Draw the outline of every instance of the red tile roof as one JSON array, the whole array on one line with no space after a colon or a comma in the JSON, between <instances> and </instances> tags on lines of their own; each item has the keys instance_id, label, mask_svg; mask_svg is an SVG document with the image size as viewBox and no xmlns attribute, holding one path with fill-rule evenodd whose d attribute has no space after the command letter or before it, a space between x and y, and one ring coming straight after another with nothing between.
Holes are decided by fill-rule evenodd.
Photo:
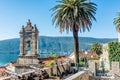
<instances>
[{"instance_id":1,"label":"red tile roof","mask_svg":"<svg viewBox=\"0 0 120 80\"><path fill-rule=\"evenodd\" d=\"M0 78L4 78L10 76L9 74L5 72L6 68L4 67L0 67Z\"/></svg>"},{"instance_id":2,"label":"red tile roof","mask_svg":"<svg viewBox=\"0 0 120 80\"><path fill-rule=\"evenodd\" d=\"M79 57L82 58L86 57L88 59L95 58L99 56L95 53L93 52L88 51L90 52L87 52L87 54L85 54L86 52L82 50L82 51L79 52Z\"/></svg>"},{"instance_id":3,"label":"red tile roof","mask_svg":"<svg viewBox=\"0 0 120 80\"><path fill-rule=\"evenodd\" d=\"M60 56L56 59L59 61L64 61L66 60L73 61L69 58L64 56ZM55 60L55 58L44 58L43 57L42 62L46 64L53 60Z\"/></svg>"}]
</instances>

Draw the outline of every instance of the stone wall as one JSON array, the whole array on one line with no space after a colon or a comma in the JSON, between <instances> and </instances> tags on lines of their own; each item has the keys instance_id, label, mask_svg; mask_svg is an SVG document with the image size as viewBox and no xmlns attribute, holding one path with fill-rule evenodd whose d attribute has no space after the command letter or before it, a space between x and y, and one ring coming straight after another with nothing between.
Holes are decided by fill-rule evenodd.
<instances>
[{"instance_id":1,"label":"stone wall","mask_svg":"<svg viewBox=\"0 0 120 80\"><path fill-rule=\"evenodd\" d=\"M61 73L65 72L66 70L69 70L70 72L69 68L70 70L70 66L66 63L64 63L62 67L62 65L58 65L58 69L59 68ZM52 67L53 71L53 74L56 75L57 75L57 70L58 72L57 67L56 65ZM51 68L44 68L47 72L50 76L51 74ZM65 69L65 71L64 72L63 66ZM58 74L60 74L59 72Z\"/></svg>"},{"instance_id":2,"label":"stone wall","mask_svg":"<svg viewBox=\"0 0 120 80\"><path fill-rule=\"evenodd\" d=\"M29 67L23 66L16 66L15 68L15 72L19 74L23 74L22 73L31 71L34 70Z\"/></svg>"},{"instance_id":3,"label":"stone wall","mask_svg":"<svg viewBox=\"0 0 120 80\"><path fill-rule=\"evenodd\" d=\"M112 73L115 74L119 74L120 73L119 68L120 70L119 66L119 62L112 62Z\"/></svg>"},{"instance_id":4,"label":"stone wall","mask_svg":"<svg viewBox=\"0 0 120 80\"><path fill-rule=\"evenodd\" d=\"M36 58L32 56L28 57L30 56L21 56L23 57L19 57L17 62L19 63L17 64L24 65L29 65L34 64L38 64L39 60Z\"/></svg>"},{"instance_id":5,"label":"stone wall","mask_svg":"<svg viewBox=\"0 0 120 80\"><path fill-rule=\"evenodd\" d=\"M120 68L119 64L120 66L119 62L112 62L112 72L114 75L115 79L113 80L120 80Z\"/></svg>"},{"instance_id":6,"label":"stone wall","mask_svg":"<svg viewBox=\"0 0 120 80\"><path fill-rule=\"evenodd\" d=\"M101 62L104 61L104 68L106 71L110 71L110 64L109 59L108 55L109 57L108 48L108 44L103 44L102 48L103 52L100 56L100 65L101 67Z\"/></svg>"},{"instance_id":7,"label":"stone wall","mask_svg":"<svg viewBox=\"0 0 120 80\"><path fill-rule=\"evenodd\" d=\"M92 72L93 75L96 76L96 73L97 65L95 61L89 61L89 71Z\"/></svg>"},{"instance_id":8,"label":"stone wall","mask_svg":"<svg viewBox=\"0 0 120 80\"><path fill-rule=\"evenodd\" d=\"M81 71L77 73L63 80L89 80L89 72L87 71Z\"/></svg>"}]
</instances>

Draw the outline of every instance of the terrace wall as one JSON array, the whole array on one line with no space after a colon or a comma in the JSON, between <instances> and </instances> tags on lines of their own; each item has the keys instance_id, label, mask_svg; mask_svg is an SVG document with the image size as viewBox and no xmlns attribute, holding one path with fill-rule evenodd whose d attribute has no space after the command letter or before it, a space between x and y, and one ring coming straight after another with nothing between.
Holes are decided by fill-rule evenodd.
<instances>
[{"instance_id":1,"label":"terrace wall","mask_svg":"<svg viewBox=\"0 0 120 80\"><path fill-rule=\"evenodd\" d=\"M88 71L81 71L77 73L63 80L90 80L89 77L90 76ZM92 80L94 80L93 78Z\"/></svg>"},{"instance_id":2,"label":"terrace wall","mask_svg":"<svg viewBox=\"0 0 120 80\"><path fill-rule=\"evenodd\" d=\"M113 80L120 80L120 63L118 62L112 62L112 72L114 75L115 79Z\"/></svg>"},{"instance_id":3,"label":"terrace wall","mask_svg":"<svg viewBox=\"0 0 120 80\"><path fill-rule=\"evenodd\" d=\"M58 68L59 68L61 73L65 72L66 70L69 70L70 72L70 68L71 69L69 64L65 63L64 62L62 67L61 63L59 66L58 64ZM58 72L57 67L56 65L52 67L53 69L53 74L55 75L56 74L57 76L57 70ZM45 69L50 76L51 76L51 68L45 68ZM64 72L63 66L65 69L65 71Z\"/></svg>"}]
</instances>

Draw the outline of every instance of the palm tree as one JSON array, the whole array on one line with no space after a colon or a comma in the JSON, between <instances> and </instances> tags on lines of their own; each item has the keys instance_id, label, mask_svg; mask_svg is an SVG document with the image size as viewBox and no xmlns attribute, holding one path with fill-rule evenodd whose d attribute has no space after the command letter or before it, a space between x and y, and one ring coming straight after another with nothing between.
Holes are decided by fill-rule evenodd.
<instances>
[{"instance_id":1,"label":"palm tree","mask_svg":"<svg viewBox=\"0 0 120 80\"><path fill-rule=\"evenodd\" d=\"M120 43L120 12L118 12L118 15L115 19L114 17L114 22L112 22L116 25L116 29L118 33L118 40Z\"/></svg>"},{"instance_id":2,"label":"palm tree","mask_svg":"<svg viewBox=\"0 0 120 80\"><path fill-rule=\"evenodd\" d=\"M58 4L51 9L53 12L52 16L53 16L52 22L54 22L52 23L56 25L55 26L60 28L60 32L63 32L65 29L67 33L70 31L74 32L73 33L74 43L74 50L76 65L78 69L77 63L78 65L79 61L79 48L78 35L78 31L82 32L82 31L84 32L87 28L88 32L92 24L92 20L96 20L94 16L94 15L96 12L96 4L93 3L89 1L85 0L60 0L56 2L58 2L61 4Z\"/></svg>"},{"instance_id":3,"label":"palm tree","mask_svg":"<svg viewBox=\"0 0 120 80\"><path fill-rule=\"evenodd\" d=\"M96 53L96 54L100 56L101 53L102 55L102 46L98 43L94 43L91 48L91 51Z\"/></svg>"}]
</instances>

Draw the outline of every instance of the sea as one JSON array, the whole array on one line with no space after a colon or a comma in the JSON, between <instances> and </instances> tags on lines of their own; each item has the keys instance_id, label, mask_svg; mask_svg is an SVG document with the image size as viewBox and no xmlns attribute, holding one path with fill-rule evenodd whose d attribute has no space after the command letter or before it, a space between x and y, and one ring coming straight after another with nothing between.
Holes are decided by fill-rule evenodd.
<instances>
[{"instance_id":1,"label":"sea","mask_svg":"<svg viewBox=\"0 0 120 80\"><path fill-rule=\"evenodd\" d=\"M19 54L17 53L3 53L5 54L1 53L0 54L0 66L4 66L11 62L13 62L17 61ZM48 54L48 53L40 53L39 56L40 54L40 58L46 58ZM60 54L62 53L57 53L58 56L67 56L70 55L66 53ZM49 53L49 54L50 54L51 53Z\"/></svg>"}]
</instances>

